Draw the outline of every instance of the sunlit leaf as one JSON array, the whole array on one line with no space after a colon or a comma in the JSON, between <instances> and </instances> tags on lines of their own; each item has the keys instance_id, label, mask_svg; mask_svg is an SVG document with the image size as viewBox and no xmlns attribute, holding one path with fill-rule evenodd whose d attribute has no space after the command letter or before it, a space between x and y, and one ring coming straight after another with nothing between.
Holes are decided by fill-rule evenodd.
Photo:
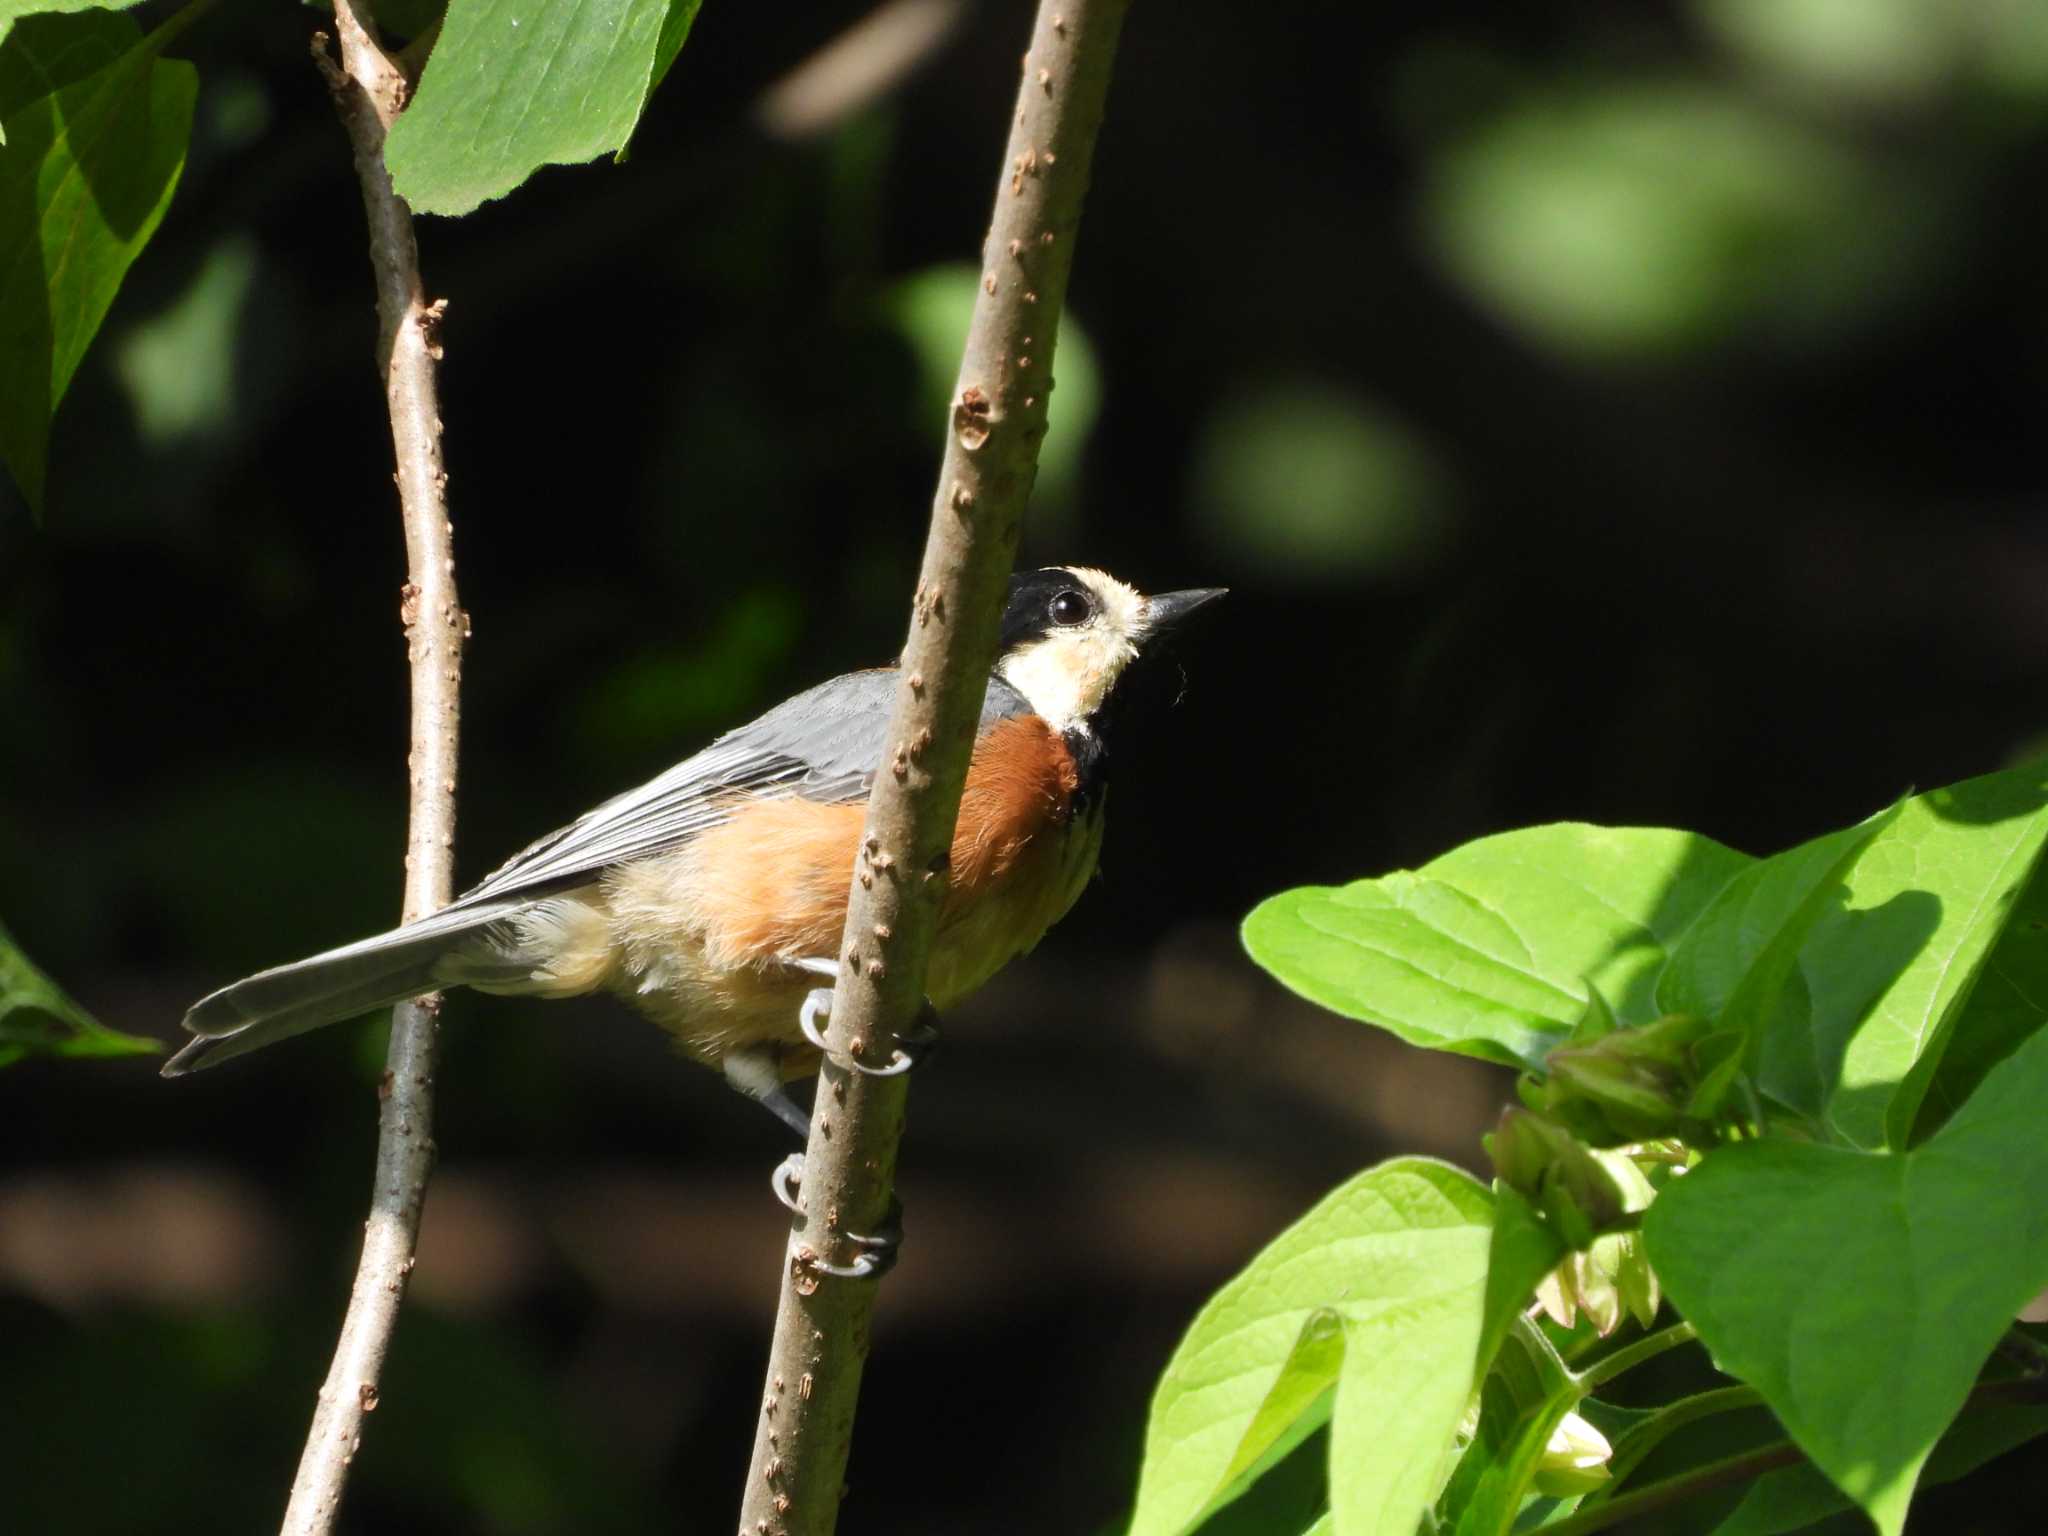
<instances>
[{"instance_id":1,"label":"sunlit leaf","mask_svg":"<svg viewBox=\"0 0 2048 1536\"><path fill-rule=\"evenodd\" d=\"M1966 1100L1988 1071L2048 1022L2048 878L2037 868L1979 975L1977 986L1965 1001L1929 1083L1916 1130L1920 1135L1933 1130Z\"/></svg>"},{"instance_id":2,"label":"sunlit leaf","mask_svg":"<svg viewBox=\"0 0 2048 1536\"><path fill-rule=\"evenodd\" d=\"M1522 1324L1509 1331L1483 1384L1475 1431L1438 1503L1442 1525L1456 1536L1505 1536L1523 1502L1551 1434L1578 1402L1578 1387L1532 1325Z\"/></svg>"},{"instance_id":3,"label":"sunlit leaf","mask_svg":"<svg viewBox=\"0 0 2048 1536\"><path fill-rule=\"evenodd\" d=\"M1897 816L1896 808L1860 825L1818 838L1753 864L1732 880L1686 935L1657 982L1656 1003L1665 1013L1688 1013L1714 1021L1716 1027L1756 1035L1776 1012L1781 994L1794 974L1802 947L1817 921L1842 902L1845 876L1869 845ZM1804 1016L1793 1019L1793 1027L1804 1027Z\"/></svg>"},{"instance_id":4,"label":"sunlit leaf","mask_svg":"<svg viewBox=\"0 0 2048 1536\"><path fill-rule=\"evenodd\" d=\"M1421 868L1339 888L1305 887L1270 898L1247 917L1242 937L1253 958L1293 989L1337 1012L1378 1025L1413 1043L1534 1069L1584 1013L1589 980L1627 1023L1655 1017L1654 983L1676 941L1750 860L1705 837L1676 831L1561 824L1481 838Z\"/></svg>"},{"instance_id":5,"label":"sunlit leaf","mask_svg":"<svg viewBox=\"0 0 2048 1536\"><path fill-rule=\"evenodd\" d=\"M1435 1488L1472 1383L1472 1365L1482 1327L1492 1200L1484 1189L1455 1168L1404 1158L1367 1171L1335 1192L1277 1240L1206 1305L1172 1360L1155 1395L1131 1536L1184 1532L1198 1523L1241 1474L1274 1449L1335 1384L1329 1485L1338 1533L1409 1533Z\"/></svg>"},{"instance_id":6,"label":"sunlit leaf","mask_svg":"<svg viewBox=\"0 0 2048 1536\"><path fill-rule=\"evenodd\" d=\"M1967 1010L1979 975L2008 924L2048 840L2048 768L2037 764L1972 780L1912 798L1872 841L1846 877L1847 901L1815 924L1800 957L1811 999L1811 1026L1779 1032L1764 1056L1762 1078L1766 1091L1823 1118L1833 1134L1855 1146L1905 1145L1925 1094Z\"/></svg>"},{"instance_id":7,"label":"sunlit leaf","mask_svg":"<svg viewBox=\"0 0 2048 1536\"><path fill-rule=\"evenodd\" d=\"M96 1057L153 1054L163 1049L157 1042L118 1033L98 1023L23 955L5 929L0 927L0 1067L30 1055Z\"/></svg>"},{"instance_id":8,"label":"sunlit leaf","mask_svg":"<svg viewBox=\"0 0 2048 1536\"><path fill-rule=\"evenodd\" d=\"M2041 1221L2039 1192L2048 1178L2048 1139L2041 1135L2042 1105L2048 1102L2048 1034L2037 1034L1995 1070L1940 1132L1911 1152L1883 1154L1771 1139L1723 1147L1663 1191L1643 1219L1644 1238L1663 1286L1723 1368L1757 1388L1804 1451L1890 1535L1898 1533L1921 1465L1962 1404L1995 1342L2025 1302L2048 1284L2048 1224Z\"/></svg>"},{"instance_id":9,"label":"sunlit leaf","mask_svg":"<svg viewBox=\"0 0 2048 1536\"><path fill-rule=\"evenodd\" d=\"M1477 1370L1485 1372L1515 1319L1525 1311L1537 1285L1564 1257L1567 1249L1552 1226L1542 1220L1527 1200L1514 1189L1495 1182L1495 1220L1490 1238L1484 1326L1476 1358Z\"/></svg>"},{"instance_id":10,"label":"sunlit leaf","mask_svg":"<svg viewBox=\"0 0 2048 1536\"><path fill-rule=\"evenodd\" d=\"M698 0L450 0L444 24L413 99L391 129L385 156L397 189L418 212L456 215L510 193L544 165L582 163L619 149L628 141L658 76L681 46Z\"/></svg>"}]
</instances>

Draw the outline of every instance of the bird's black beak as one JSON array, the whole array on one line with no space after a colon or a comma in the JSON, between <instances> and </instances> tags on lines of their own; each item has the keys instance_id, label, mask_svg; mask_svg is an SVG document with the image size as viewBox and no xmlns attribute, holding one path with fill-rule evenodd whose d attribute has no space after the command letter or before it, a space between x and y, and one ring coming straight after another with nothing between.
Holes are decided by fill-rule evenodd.
<instances>
[{"instance_id":1,"label":"bird's black beak","mask_svg":"<svg viewBox=\"0 0 2048 1536\"><path fill-rule=\"evenodd\" d=\"M1206 608L1225 595L1228 589L1216 588L1201 588L1162 593L1147 598L1145 608L1146 638L1156 638L1178 628L1199 610Z\"/></svg>"}]
</instances>

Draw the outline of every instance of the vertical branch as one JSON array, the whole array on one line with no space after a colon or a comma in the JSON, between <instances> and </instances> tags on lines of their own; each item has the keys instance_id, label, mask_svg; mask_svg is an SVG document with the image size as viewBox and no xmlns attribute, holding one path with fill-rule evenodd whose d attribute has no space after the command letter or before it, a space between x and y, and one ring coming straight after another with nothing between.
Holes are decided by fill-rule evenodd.
<instances>
[{"instance_id":1,"label":"vertical branch","mask_svg":"<svg viewBox=\"0 0 2048 1536\"><path fill-rule=\"evenodd\" d=\"M409 574L400 599L411 675L410 788L403 921L414 921L444 905L451 896L460 660L468 623L457 598L434 368L441 351L434 335L443 306L424 297L410 210L393 188L382 158L386 132L408 97L407 78L377 44L349 0L334 0L339 64L316 37L315 54L351 140L367 216L379 314L378 359L392 430ZM427 996L394 1009L387 1068L382 1080L375 1181L358 1270L330 1370L321 1391L282 1527L291 1536L332 1531L365 1414L376 1408L381 1372L414 1259L421 1208L434 1157L432 1117L440 999Z\"/></svg>"},{"instance_id":2,"label":"vertical branch","mask_svg":"<svg viewBox=\"0 0 2048 1536\"><path fill-rule=\"evenodd\" d=\"M852 1255L830 1252L838 1232L874 1232L886 1216L904 1117L906 1079L855 1075L832 1058L850 1056L879 1063L919 1006L974 731L996 647L1000 611L1045 428L1055 342L1116 44L1129 0L1040 0L983 257L982 280L951 408L947 442L881 775L876 780L854 876L817 1102L808 1139L801 1205L791 1236L752 1465L742 1504L742 1536L825 1536L836 1521L874 1298L873 1282L833 1278L814 1267L819 1258L844 1264Z\"/></svg>"}]
</instances>

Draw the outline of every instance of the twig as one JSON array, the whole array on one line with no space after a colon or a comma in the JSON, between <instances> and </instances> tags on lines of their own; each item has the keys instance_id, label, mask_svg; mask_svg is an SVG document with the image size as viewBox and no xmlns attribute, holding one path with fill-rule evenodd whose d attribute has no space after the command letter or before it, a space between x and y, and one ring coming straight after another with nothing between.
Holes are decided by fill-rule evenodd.
<instances>
[{"instance_id":1,"label":"twig","mask_svg":"<svg viewBox=\"0 0 2048 1536\"><path fill-rule=\"evenodd\" d=\"M1572 1513L1542 1528L1546 1536L1584 1536L1689 1500L1702 1493L1807 1461L1805 1454L1791 1440L1780 1440L1603 1499L1597 1494ZM1614 1480L1603 1487L1618 1486L1677 1428L1713 1413L1763 1405L1761 1395L1751 1388L1739 1386L1708 1392L1672 1405L1644 1428L1659 1426L1661 1433L1625 1442L1609 1466ZM1957 1412L1996 1401L2039 1402L2042 1397L2040 1384L2029 1376L1978 1381Z\"/></svg>"},{"instance_id":2,"label":"twig","mask_svg":"<svg viewBox=\"0 0 2048 1536\"><path fill-rule=\"evenodd\" d=\"M1114 52L1129 0L1040 0L983 258L982 280L951 408L948 436L882 770L877 777L852 885L828 1036L834 1054L881 1062L919 1005L974 730L996 647L999 614L1044 431L1055 341ZM872 1232L886 1218L904 1115L906 1080L855 1075L827 1056L809 1136L800 1214L793 1227L740 1528L749 1536L826 1536L837 1519L875 1291L873 1282L826 1277L813 1266L819 1258L845 1263L851 1254L826 1252L839 1231Z\"/></svg>"},{"instance_id":3,"label":"twig","mask_svg":"<svg viewBox=\"0 0 2048 1536\"><path fill-rule=\"evenodd\" d=\"M1789 1441L1783 1441L1717 1461L1581 1510L1545 1527L1546 1536L1582 1536L1681 1503L1714 1489L1746 1481L1805 1460L1804 1454Z\"/></svg>"},{"instance_id":4,"label":"twig","mask_svg":"<svg viewBox=\"0 0 2048 1536\"><path fill-rule=\"evenodd\" d=\"M1578 1383L1584 1393L1591 1394L1612 1380L1652 1358L1694 1341L1698 1331L1689 1323L1682 1322L1643 1337L1595 1362L1578 1375Z\"/></svg>"},{"instance_id":5,"label":"twig","mask_svg":"<svg viewBox=\"0 0 2048 1536\"><path fill-rule=\"evenodd\" d=\"M460 658L468 623L456 593L434 369L441 352L435 334L443 306L424 298L410 211L394 191L383 161L384 136L409 94L406 79L359 19L354 0L333 0L341 62L330 57L324 36L313 48L351 142L367 213L380 323L377 356L391 421L408 564L401 602L411 676L410 797L403 921L414 921L445 904L451 894ZM413 1263L422 1204L434 1157L432 1118L440 998L426 997L394 1008L387 1069L382 1079L375 1181L359 1266L329 1374L322 1388L282 1526L289 1536L332 1531L365 1414L376 1408L381 1372Z\"/></svg>"}]
</instances>

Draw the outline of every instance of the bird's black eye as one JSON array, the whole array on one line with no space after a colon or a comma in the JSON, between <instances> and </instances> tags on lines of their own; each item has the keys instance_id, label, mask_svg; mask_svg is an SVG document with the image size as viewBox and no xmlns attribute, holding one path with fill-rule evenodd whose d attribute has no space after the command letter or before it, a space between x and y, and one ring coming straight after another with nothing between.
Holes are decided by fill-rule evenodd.
<instances>
[{"instance_id":1,"label":"bird's black eye","mask_svg":"<svg viewBox=\"0 0 2048 1536\"><path fill-rule=\"evenodd\" d=\"M1052 598L1048 612L1053 623L1064 626L1078 625L1091 616L1093 606L1085 593L1074 589L1063 589Z\"/></svg>"}]
</instances>

